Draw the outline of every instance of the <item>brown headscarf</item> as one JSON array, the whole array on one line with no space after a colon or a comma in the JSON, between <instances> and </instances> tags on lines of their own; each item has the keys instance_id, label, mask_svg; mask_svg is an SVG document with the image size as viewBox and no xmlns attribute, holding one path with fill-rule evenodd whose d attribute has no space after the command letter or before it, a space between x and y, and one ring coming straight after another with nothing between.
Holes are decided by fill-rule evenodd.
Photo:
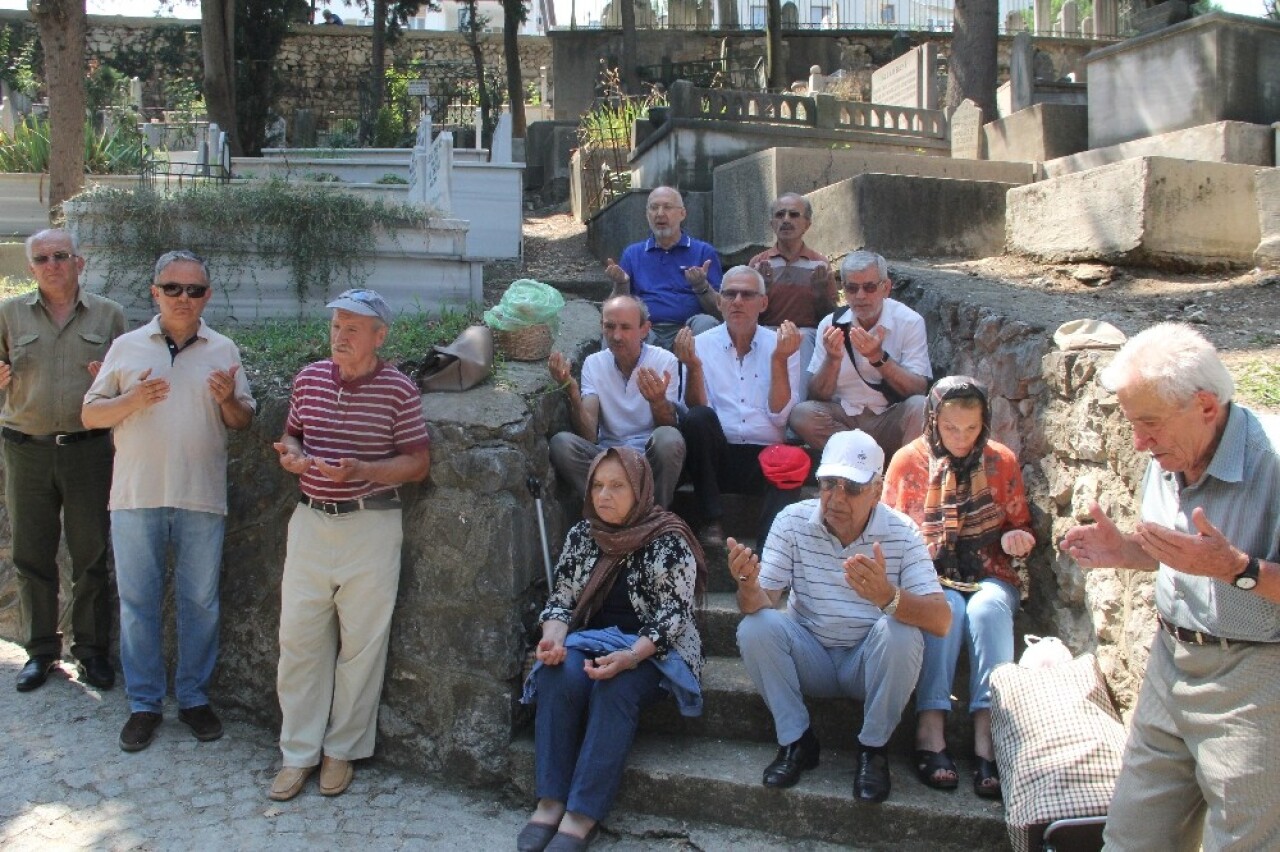
<instances>
[{"instance_id":1,"label":"brown headscarf","mask_svg":"<svg viewBox=\"0 0 1280 852\"><path fill-rule=\"evenodd\" d=\"M593 460L587 475L587 494L584 500L584 517L590 522L591 534L601 552L573 611L569 627L570 632L586 624L603 603L620 573L620 569L627 556L665 534L674 533L684 538L694 555L697 567L694 594L701 596L705 587L706 575L705 555L695 535L684 520L655 504L653 474L644 454L627 447L614 447L604 451ZM600 464L609 457L616 459L621 465L635 497L635 504L621 524L613 526L599 517L591 497L591 483Z\"/></svg>"}]
</instances>

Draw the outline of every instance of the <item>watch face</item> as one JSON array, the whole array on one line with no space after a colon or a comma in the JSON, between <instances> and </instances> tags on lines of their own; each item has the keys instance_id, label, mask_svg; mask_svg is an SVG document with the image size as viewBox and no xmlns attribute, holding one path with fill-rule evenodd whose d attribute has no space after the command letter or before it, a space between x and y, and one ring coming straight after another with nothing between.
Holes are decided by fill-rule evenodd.
<instances>
[{"instance_id":1,"label":"watch face","mask_svg":"<svg viewBox=\"0 0 1280 852\"><path fill-rule=\"evenodd\" d=\"M1257 579L1252 576L1240 576L1235 579L1233 583L1236 587L1245 590L1251 590L1257 586Z\"/></svg>"}]
</instances>

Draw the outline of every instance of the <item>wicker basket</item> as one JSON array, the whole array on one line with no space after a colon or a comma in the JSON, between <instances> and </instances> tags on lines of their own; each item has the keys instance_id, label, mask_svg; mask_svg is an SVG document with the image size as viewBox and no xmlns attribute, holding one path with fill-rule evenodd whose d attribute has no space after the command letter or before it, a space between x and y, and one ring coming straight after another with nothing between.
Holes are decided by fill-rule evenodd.
<instances>
[{"instance_id":1,"label":"wicker basket","mask_svg":"<svg viewBox=\"0 0 1280 852\"><path fill-rule=\"evenodd\" d=\"M532 325L515 331L494 330L494 342L496 350L509 360L520 361L535 361L547 358L552 348L553 336L549 325L544 323Z\"/></svg>"}]
</instances>

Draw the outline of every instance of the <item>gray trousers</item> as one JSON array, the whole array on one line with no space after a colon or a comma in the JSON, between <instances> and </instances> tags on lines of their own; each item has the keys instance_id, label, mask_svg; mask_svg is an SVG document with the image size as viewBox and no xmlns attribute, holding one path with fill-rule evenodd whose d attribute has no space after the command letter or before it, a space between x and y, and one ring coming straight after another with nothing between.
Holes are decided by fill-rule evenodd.
<instances>
[{"instance_id":1,"label":"gray trousers","mask_svg":"<svg viewBox=\"0 0 1280 852\"><path fill-rule=\"evenodd\" d=\"M1157 629L1105 829L1105 849L1122 852L1170 852L1272 850L1280 848L1280 787L1274 774L1280 762L1280 644L1233 645L1229 648L1183 643Z\"/></svg>"},{"instance_id":2,"label":"gray trousers","mask_svg":"<svg viewBox=\"0 0 1280 852\"><path fill-rule=\"evenodd\" d=\"M676 489L686 454L685 442L677 427L661 426L656 428L645 445L645 455L654 474L655 501L664 508L669 507ZM549 442L550 460L558 475L572 486L576 493L585 497L587 490L586 477L592 461L604 448L571 432L566 431L555 434Z\"/></svg>"},{"instance_id":3,"label":"gray trousers","mask_svg":"<svg viewBox=\"0 0 1280 852\"><path fill-rule=\"evenodd\" d=\"M815 637L785 612L769 608L743 617L736 635L746 669L773 716L779 745L794 743L811 724L803 697L851 697L864 702L863 723L858 739L862 745L873 748L885 745L898 725L915 685L921 668L924 643L922 632L887 615L880 618L857 647L824 648Z\"/></svg>"},{"instance_id":4,"label":"gray trousers","mask_svg":"<svg viewBox=\"0 0 1280 852\"><path fill-rule=\"evenodd\" d=\"M923 430L926 396L916 395L890 406L882 414L875 414L868 409L852 416L846 413L840 403L809 400L796 405L789 418L789 426L806 444L816 450L821 450L834 433L855 429L860 429L873 437L884 451L887 460L899 449L921 435Z\"/></svg>"}]
</instances>

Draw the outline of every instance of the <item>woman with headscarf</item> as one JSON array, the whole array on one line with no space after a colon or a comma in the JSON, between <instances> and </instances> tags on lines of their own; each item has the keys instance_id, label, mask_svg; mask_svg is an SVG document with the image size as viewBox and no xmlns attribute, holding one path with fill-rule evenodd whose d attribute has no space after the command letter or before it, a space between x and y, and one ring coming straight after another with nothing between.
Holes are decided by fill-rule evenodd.
<instances>
[{"instance_id":1,"label":"woman with headscarf","mask_svg":"<svg viewBox=\"0 0 1280 852\"><path fill-rule=\"evenodd\" d=\"M923 784L938 789L955 789L959 777L945 740L945 715L951 708L950 693L962 644L968 646L970 671L970 708L974 731L974 792L983 798L1000 798L1001 790L991 737L989 676L994 666L1014 659L1013 617L1019 607L1021 582L1013 560L1027 556L1036 544L1018 460L1010 449L990 438L991 413L986 390L971 376L952 376L934 384L927 400L924 434L894 454L886 474L883 502L911 516L920 527L952 610L951 628L945 637L925 636L924 656L917 691L916 771Z\"/></svg>"},{"instance_id":2,"label":"woman with headscarf","mask_svg":"<svg viewBox=\"0 0 1280 852\"><path fill-rule=\"evenodd\" d=\"M536 651L537 663L526 682L524 702L536 701L535 737L537 808L517 839L518 850L532 852L586 849L610 810L619 787L641 709L671 693L684 715L700 715L701 640L695 621L695 601L704 591L706 572L703 553L687 523L654 503L652 472L642 452L619 446L598 455L589 470L583 520L570 529L556 571L555 586L540 617L542 633Z\"/></svg>"}]
</instances>

